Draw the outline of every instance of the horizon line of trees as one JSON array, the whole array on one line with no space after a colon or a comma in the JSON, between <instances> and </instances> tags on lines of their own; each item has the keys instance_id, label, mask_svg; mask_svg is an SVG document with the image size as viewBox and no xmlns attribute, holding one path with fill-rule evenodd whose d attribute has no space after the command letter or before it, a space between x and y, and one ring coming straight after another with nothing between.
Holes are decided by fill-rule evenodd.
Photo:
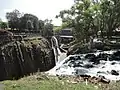
<instances>
[{"instance_id":1,"label":"horizon line of trees","mask_svg":"<svg viewBox=\"0 0 120 90\"><path fill-rule=\"evenodd\" d=\"M53 34L53 27L52 20L44 19L46 20L39 20L38 17L32 14L24 13L26 14L21 13L17 10L16 9L11 12L7 12L6 14L6 18L8 22L5 24L8 26L6 27L4 28L3 26L2 29L6 29L8 27L12 30L25 31L25 30L32 31L40 31L41 35L46 36L52 36ZM3 22L1 21L2 24L6 23L4 22Z\"/></svg>"}]
</instances>

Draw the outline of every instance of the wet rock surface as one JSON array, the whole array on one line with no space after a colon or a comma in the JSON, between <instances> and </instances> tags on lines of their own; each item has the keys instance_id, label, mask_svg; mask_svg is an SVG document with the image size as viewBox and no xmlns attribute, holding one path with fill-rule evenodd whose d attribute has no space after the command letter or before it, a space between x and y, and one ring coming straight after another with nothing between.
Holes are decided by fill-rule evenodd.
<instances>
[{"instance_id":1,"label":"wet rock surface","mask_svg":"<svg viewBox=\"0 0 120 90\"><path fill-rule=\"evenodd\" d=\"M59 75L59 76L63 75L62 76L70 75L75 76L86 77L90 76L90 78L94 80L93 78L94 76L97 80L98 81L105 83L108 83L113 80L117 81L120 80L120 60L116 57L120 57L119 50L112 50L110 51L102 51L94 53L83 54L73 55L68 56L66 59L61 62L56 66L53 69L55 74Z\"/></svg>"},{"instance_id":2,"label":"wet rock surface","mask_svg":"<svg viewBox=\"0 0 120 90\"><path fill-rule=\"evenodd\" d=\"M113 70L111 70L111 74L114 75L118 76L119 74L117 71Z\"/></svg>"},{"instance_id":3,"label":"wet rock surface","mask_svg":"<svg viewBox=\"0 0 120 90\"><path fill-rule=\"evenodd\" d=\"M5 30L1 30L0 28L0 45L2 45L12 41L13 37L13 34L10 32Z\"/></svg>"},{"instance_id":4,"label":"wet rock surface","mask_svg":"<svg viewBox=\"0 0 120 90\"><path fill-rule=\"evenodd\" d=\"M81 43L73 41L75 42L71 44L68 49L67 55L82 54L87 53L91 53L96 51L97 50L106 51L111 50L120 49L120 43L115 41L115 43L110 43L113 41L109 40L105 40L103 43L102 40L95 41L98 39L93 39L93 43L91 45L88 43Z\"/></svg>"},{"instance_id":5,"label":"wet rock surface","mask_svg":"<svg viewBox=\"0 0 120 90\"><path fill-rule=\"evenodd\" d=\"M22 39L18 41L14 40L12 40L12 34L6 31L1 32L0 30L0 36L4 35L5 40L3 39L0 44L1 44L0 49L0 72L1 72L0 76L0 80L13 79L17 79L24 76L25 75L30 75L28 74L36 72L39 71L46 71L52 68L55 64L53 52L49 43L46 39L42 37L24 38L24 40L22 40Z\"/></svg>"}]
</instances>

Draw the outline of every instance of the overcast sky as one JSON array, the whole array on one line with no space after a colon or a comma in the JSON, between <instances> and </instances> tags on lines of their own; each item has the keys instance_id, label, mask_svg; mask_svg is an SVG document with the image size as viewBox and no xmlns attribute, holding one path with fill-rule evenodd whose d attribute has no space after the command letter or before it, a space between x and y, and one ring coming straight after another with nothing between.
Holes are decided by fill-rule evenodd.
<instances>
[{"instance_id":1,"label":"overcast sky","mask_svg":"<svg viewBox=\"0 0 120 90\"><path fill-rule=\"evenodd\" d=\"M15 9L19 10L21 12L26 13L30 13L36 15L38 18L43 20L49 18L47 19L51 19L53 20L53 24L58 25L60 25L61 21L62 20L55 19L55 16L58 15L61 10L68 9L71 7L74 2L74 0L0 0L0 17L4 22L5 20L5 16L6 12L9 12L14 10Z\"/></svg>"}]
</instances>

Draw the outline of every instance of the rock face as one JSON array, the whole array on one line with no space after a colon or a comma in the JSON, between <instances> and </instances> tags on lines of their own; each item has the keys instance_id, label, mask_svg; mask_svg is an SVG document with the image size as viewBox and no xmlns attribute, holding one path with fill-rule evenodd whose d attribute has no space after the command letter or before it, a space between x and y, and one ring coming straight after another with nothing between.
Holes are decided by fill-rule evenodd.
<instances>
[{"instance_id":1,"label":"rock face","mask_svg":"<svg viewBox=\"0 0 120 90\"><path fill-rule=\"evenodd\" d=\"M0 28L0 45L2 45L6 43L11 41L13 37L13 34L10 32L5 30L1 30Z\"/></svg>"},{"instance_id":2,"label":"rock face","mask_svg":"<svg viewBox=\"0 0 120 90\"><path fill-rule=\"evenodd\" d=\"M67 56L68 55L80 54L87 53L91 53L96 51L97 50L105 51L112 50L117 49L115 50L120 49L120 42L112 41L108 40L107 42L107 40L103 42L102 41L96 42L94 41L91 45L90 43L86 43L84 44L79 42L71 45L69 49L68 50ZM114 42L116 43L113 43Z\"/></svg>"},{"instance_id":3,"label":"rock face","mask_svg":"<svg viewBox=\"0 0 120 90\"><path fill-rule=\"evenodd\" d=\"M71 46L70 47L68 50L67 55L72 55L82 53L80 54L86 53L93 52L91 51L93 50L89 49L89 45L88 44L84 44L78 43L76 44L75 44Z\"/></svg>"},{"instance_id":4,"label":"rock face","mask_svg":"<svg viewBox=\"0 0 120 90\"><path fill-rule=\"evenodd\" d=\"M12 79L16 79L25 75L30 75L28 74L33 73L39 71L46 71L52 68L55 64L53 52L48 41L45 39L41 37L37 38L26 38L25 40L21 41L11 41L6 43L6 41L4 42L3 40L4 45L1 45L0 48L0 74L1 72L0 76L0 80Z\"/></svg>"}]
</instances>

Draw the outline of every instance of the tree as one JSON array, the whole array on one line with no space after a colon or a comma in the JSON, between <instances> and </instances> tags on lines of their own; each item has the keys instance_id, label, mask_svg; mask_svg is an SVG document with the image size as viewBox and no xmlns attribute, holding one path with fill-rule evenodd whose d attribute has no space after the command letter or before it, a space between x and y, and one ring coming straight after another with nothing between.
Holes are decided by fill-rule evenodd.
<instances>
[{"instance_id":1,"label":"tree","mask_svg":"<svg viewBox=\"0 0 120 90\"><path fill-rule=\"evenodd\" d=\"M45 21L39 20L38 17L32 14L27 14L27 13L22 15L18 10L14 10L14 11L6 13L6 17L8 21L9 26L13 31L14 29L21 30L25 30L26 29L31 31L35 30L33 31L39 31L40 29L41 34L46 37L52 36L53 34L53 24L51 24L52 22L52 20L50 20L46 19Z\"/></svg>"},{"instance_id":2,"label":"tree","mask_svg":"<svg viewBox=\"0 0 120 90\"><path fill-rule=\"evenodd\" d=\"M63 18L62 19L63 23L67 23L67 27L73 27L74 29L74 35L77 41L84 42L84 43L89 42L90 35L91 36L97 36L97 32L100 31L101 31L101 36L103 39L103 32L106 32L109 39L112 35L113 30L114 30L120 26L120 5L120 1L118 0L102 0L98 1L94 0L74 0L75 2L73 6L69 10L65 10L61 11L59 15L57 17Z\"/></svg>"},{"instance_id":3,"label":"tree","mask_svg":"<svg viewBox=\"0 0 120 90\"><path fill-rule=\"evenodd\" d=\"M89 1L91 0L75 0L75 4L72 6L70 10L65 10L61 11L59 16L62 18L63 22L63 23L67 23L68 25L66 26L73 27L74 29L74 35L77 40L79 39L79 41L86 42L90 41L89 40L90 34L94 35L94 33L91 33L93 28L93 24L92 24L94 21L93 22L94 18L94 8L92 2Z\"/></svg>"},{"instance_id":4,"label":"tree","mask_svg":"<svg viewBox=\"0 0 120 90\"><path fill-rule=\"evenodd\" d=\"M29 14L23 14L25 15L20 18L21 22L21 27L24 29L30 29L31 31L31 29L35 30L39 30L39 23L38 19L35 15Z\"/></svg>"},{"instance_id":5,"label":"tree","mask_svg":"<svg viewBox=\"0 0 120 90\"><path fill-rule=\"evenodd\" d=\"M32 30L34 28L33 23L31 20L28 20L26 24L26 28L29 30Z\"/></svg>"},{"instance_id":6,"label":"tree","mask_svg":"<svg viewBox=\"0 0 120 90\"><path fill-rule=\"evenodd\" d=\"M43 20L39 20L39 29L41 34L43 34L44 28L44 21Z\"/></svg>"},{"instance_id":7,"label":"tree","mask_svg":"<svg viewBox=\"0 0 120 90\"><path fill-rule=\"evenodd\" d=\"M42 32L44 33L42 33L43 35L44 36L46 37L53 36L53 24L51 24L52 20L50 20L46 19L44 22L44 28Z\"/></svg>"},{"instance_id":8,"label":"tree","mask_svg":"<svg viewBox=\"0 0 120 90\"><path fill-rule=\"evenodd\" d=\"M6 29L8 26L6 22L0 22L0 28L2 29Z\"/></svg>"},{"instance_id":9,"label":"tree","mask_svg":"<svg viewBox=\"0 0 120 90\"><path fill-rule=\"evenodd\" d=\"M15 29L20 30L29 29L30 30L34 30L38 31L39 29L39 24L38 19L35 15L29 14L21 14L18 10L14 10L14 11L6 13L6 17L8 21L9 26L13 31Z\"/></svg>"},{"instance_id":10,"label":"tree","mask_svg":"<svg viewBox=\"0 0 120 90\"><path fill-rule=\"evenodd\" d=\"M120 1L118 0L109 0L111 1L107 0L103 0L102 2L101 0L101 6L100 4L101 10L102 21L102 25L103 31L104 29L107 33L108 38L111 38L113 30L114 30L120 26L120 10L119 12L120 8L120 5L119 7Z\"/></svg>"},{"instance_id":11,"label":"tree","mask_svg":"<svg viewBox=\"0 0 120 90\"><path fill-rule=\"evenodd\" d=\"M9 28L13 29L11 30L18 29L19 31L20 25L20 21L21 13L17 10L13 10L15 11L9 12L6 13L6 17L8 21Z\"/></svg>"}]
</instances>

